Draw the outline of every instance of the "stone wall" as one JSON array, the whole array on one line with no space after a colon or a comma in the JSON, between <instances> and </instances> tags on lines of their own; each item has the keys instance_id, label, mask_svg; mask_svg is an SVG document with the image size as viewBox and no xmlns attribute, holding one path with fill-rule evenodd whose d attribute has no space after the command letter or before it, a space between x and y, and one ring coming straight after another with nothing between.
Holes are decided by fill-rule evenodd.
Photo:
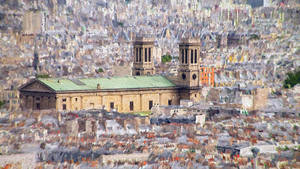
<instances>
[{"instance_id":1,"label":"stone wall","mask_svg":"<svg viewBox=\"0 0 300 169\"><path fill-rule=\"evenodd\" d=\"M72 110L95 109L99 109L104 107L106 110L111 111L111 105L112 103L114 108L119 112L137 112L150 111L149 106L149 102L152 101L153 105L157 104L164 105L168 105L170 99L173 105L179 105L179 94L177 89L152 89L154 90L130 91L107 91L91 93L73 93L57 94L56 107L57 110L62 110L65 108L66 111ZM130 102L133 102L133 111L130 110Z\"/></svg>"}]
</instances>

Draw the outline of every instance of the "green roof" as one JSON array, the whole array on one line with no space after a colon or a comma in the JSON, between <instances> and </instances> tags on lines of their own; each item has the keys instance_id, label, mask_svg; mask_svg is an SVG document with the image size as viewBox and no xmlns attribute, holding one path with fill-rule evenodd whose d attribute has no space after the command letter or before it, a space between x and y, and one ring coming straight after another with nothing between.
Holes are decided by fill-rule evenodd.
<instances>
[{"instance_id":1,"label":"green roof","mask_svg":"<svg viewBox=\"0 0 300 169\"><path fill-rule=\"evenodd\" d=\"M175 87L176 85L163 76L133 76L131 77L122 77L100 78L96 78L74 79L52 78L38 78L39 82L40 81L52 89L56 91L63 91L86 90L97 90L97 84L100 84L100 89L103 90L108 89L106 90L113 89L126 89L149 88L160 88Z\"/></svg>"}]
</instances>

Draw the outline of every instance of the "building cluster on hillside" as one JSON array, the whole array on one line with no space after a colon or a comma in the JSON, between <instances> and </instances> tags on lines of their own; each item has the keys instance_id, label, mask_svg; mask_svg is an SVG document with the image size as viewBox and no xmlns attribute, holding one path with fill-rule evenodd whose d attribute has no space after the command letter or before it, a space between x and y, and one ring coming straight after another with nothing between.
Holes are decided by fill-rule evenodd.
<instances>
[{"instance_id":1,"label":"building cluster on hillside","mask_svg":"<svg viewBox=\"0 0 300 169\"><path fill-rule=\"evenodd\" d=\"M300 1L266 0L147 0L143 1L125 0L49 0L45 1L33 0L12 0L1 2L0 11L0 159L0 168L51 168L55 167L84 168L212 168L296 168L300 166L300 84L288 89L283 89L283 83L288 73L297 70L300 66ZM40 108L43 99L60 99L61 103L50 102L58 110L20 110L21 98L18 87L37 77L51 92L49 96L33 97L30 107ZM153 50L149 53L149 45L142 45L143 51L148 48L148 56L153 56L151 69L140 69L136 56L135 39L140 36L150 36L153 40ZM191 70L200 73L208 71L214 75L194 86L191 73L189 86L202 88L197 94L177 92L177 78L186 73L179 83L183 84L189 71L184 70ZM198 57L201 69L185 68L181 39L196 38L200 45L200 49L192 47L186 50L199 52ZM148 88L160 86L160 90L172 88L170 99L164 99L159 91L155 97L142 97L145 84ZM109 96L106 101L100 90L115 90L114 87L123 89L125 84L131 85L124 87L138 89L138 93L119 91L121 101ZM79 91L95 90L95 96L82 103L86 94L69 96L70 86L63 84L71 84ZM124 75L147 75L148 71L163 76L126 77L121 81ZM171 62L162 62L163 55L171 55ZM133 113L137 108L150 110L147 112ZM37 85L38 93L42 93L45 86ZM179 99L185 95L198 101ZM81 101L72 107L71 101ZM84 105L92 110L82 110ZM85 84L80 78L94 85ZM27 86L27 94L33 89ZM142 68L149 68L143 62ZM111 76L123 76L118 79ZM101 109L104 104L105 101L106 109ZM121 104L120 110L115 106ZM148 100L142 103L142 98ZM56 78L51 80L48 76Z\"/></svg>"},{"instance_id":2,"label":"building cluster on hillside","mask_svg":"<svg viewBox=\"0 0 300 169\"><path fill-rule=\"evenodd\" d=\"M188 101L182 101L180 106L173 106L169 107L159 106L153 107L151 116L146 116L109 112L102 110L74 111L68 112L45 111L22 115L16 115L12 114L8 117L1 118L1 146L0 150L4 160L0 161L0 166L26 166L30 163L31 167L46 167L61 166L80 168L88 167L111 168L115 167L136 168L142 167L150 168L162 166L176 168L184 168L188 166L193 168L202 167L207 168L216 166L248 168L255 167L295 167L300 165L299 128L299 114L280 112L275 113L265 112L260 112L250 115L233 108L212 107L204 103L195 105ZM21 152L25 156L35 152L34 162L27 161L32 159L31 155L23 161L15 162L13 157L19 158Z\"/></svg>"},{"instance_id":3,"label":"building cluster on hillside","mask_svg":"<svg viewBox=\"0 0 300 169\"><path fill-rule=\"evenodd\" d=\"M299 65L299 35L299 3L274 1L260 3L252 1L237 1L233 2L228 0L207 2L201 1L179 1L174 0L164 1L160 0L140 2L134 1L97 1L93 0L83 1L62 1L58 0L40 1L29 1L17 0L12 2L5 2L1 7L1 40L1 74L0 79L3 86L18 86L28 79L33 77L37 74L48 74L53 77L70 76L108 76L117 75L121 76L130 74L130 68L132 61L132 41L138 35L152 35L155 39L154 55L157 67L166 67L161 62L161 55L169 54L175 58L180 55L178 50L174 50L182 37L197 37L201 39L204 58L204 63L212 63L222 67L233 67L234 71L238 69L249 71L248 64L264 63L260 71L252 72L257 74L255 80L266 84L270 81L281 81L284 74ZM225 81L221 81L217 85L230 85ZM157 69L158 73L169 72ZM168 67L178 63L174 61ZM259 78L259 76L268 77L265 79ZM104 72L99 72L100 67Z\"/></svg>"}]
</instances>

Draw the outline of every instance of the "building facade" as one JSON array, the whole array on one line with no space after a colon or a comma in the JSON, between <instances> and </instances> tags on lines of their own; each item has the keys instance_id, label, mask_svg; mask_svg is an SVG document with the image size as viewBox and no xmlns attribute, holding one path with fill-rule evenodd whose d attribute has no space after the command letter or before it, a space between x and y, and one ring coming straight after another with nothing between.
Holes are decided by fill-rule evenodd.
<instances>
[{"instance_id":1,"label":"building facade","mask_svg":"<svg viewBox=\"0 0 300 169\"><path fill-rule=\"evenodd\" d=\"M150 38L137 38L135 42L134 43L134 60L132 74L133 76L146 75L153 75L155 74L154 63L153 53L154 45L154 40Z\"/></svg>"},{"instance_id":2,"label":"building facade","mask_svg":"<svg viewBox=\"0 0 300 169\"><path fill-rule=\"evenodd\" d=\"M114 110L120 112L149 112L154 105L179 105L181 99L186 99L191 100L196 102L201 100L201 90L202 86L214 86L214 69L201 66L201 62L200 45L199 41L193 40L183 40L179 45L179 49L181 53L180 58L179 71L176 83L172 81L168 78L163 76L155 75L154 64L152 52L154 42L150 39L138 38L134 44L134 53L133 76L127 77L96 78L78 79L48 78L41 78L35 79L27 83L20 87L21 109L28 109L36 110L49 109L55 109L59 111L71 111L93 109L105 109L109 111Z\"/></svg>"}]
</instances>

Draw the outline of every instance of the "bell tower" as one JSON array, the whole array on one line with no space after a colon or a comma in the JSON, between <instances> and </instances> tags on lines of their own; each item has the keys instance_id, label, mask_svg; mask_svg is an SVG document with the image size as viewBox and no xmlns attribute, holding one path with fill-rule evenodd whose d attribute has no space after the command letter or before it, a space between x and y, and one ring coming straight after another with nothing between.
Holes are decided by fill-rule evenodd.
<instances>
[{"instance_id":1,"label":"bell tower","mask_svg":"<svg viewBox=\"0 0 300 169\"><path fill-rule=\"evenodd\" d=\"M134 43L134 60L132 74L134 76L147 75L151 75L155 74L154 64L153 53L154 43L154 39L151 38L137 37Z\"/></svg>"},{"instance_id":2,"label":"bell tower","mask_svg":"<svg viewBox=\"0 0 300 169\"><path fill-rule=\"evenodd\" d=\"M178 79L180 86L189 88L198 87L200 86L199 79L199 67L200 63L199 62L201 61L200 54L201 44L200 39L182 39L180 43L179 44L179 62Z\"/></svg>"}]
</instances>

